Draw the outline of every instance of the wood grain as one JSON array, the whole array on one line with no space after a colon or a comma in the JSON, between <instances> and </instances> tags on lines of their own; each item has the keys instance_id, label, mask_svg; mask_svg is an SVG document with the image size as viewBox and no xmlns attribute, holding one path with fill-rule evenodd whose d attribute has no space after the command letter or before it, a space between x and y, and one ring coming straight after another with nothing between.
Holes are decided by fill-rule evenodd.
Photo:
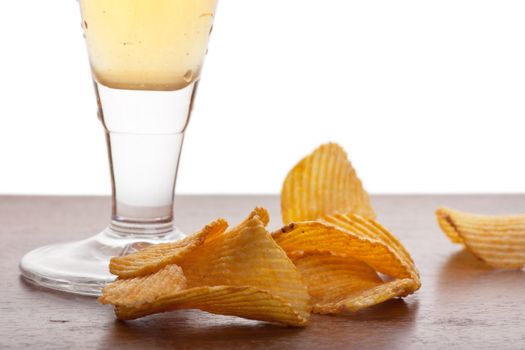
<instances>
[{"instance_id":1,"label":"wood grain","mask_svg":"<svg viewBox=\"0 0 525 350\"><path fill-rule=\"evenodd\" d=\"M412 254L422 275L422 290L403 300L395 300L346 317L314 316L307 329L286 328L232 317L217 316L191 310L158 315L126 323L116 321L110 307L99 305L95 299L41 289L28 284L20 279L17 264L24 253L43 244L86 237L102 229L107 222L109 210L109 199L100 197L30 197L0 196L0 237L3 243L0 255L1 280L0 297L0 349L34 348L39 349L123 348L130 349L163 348L219 349L337 349L478 348L516 349L525 348L525 272L490 270L456 245L451 244L437 227L433 213L438 206L444 204L461 209L493 214L525 213L525 195L493 196L374 196L373 200L381 222L397 234ZM178 198L176 214L179 227L192 232L214 218L223 217L234 223L240 220L256 205L266 206L272 215L271 228L277 228L280 222L278 198L274 196L183 196Z\"/></svg>"}]
</instances>

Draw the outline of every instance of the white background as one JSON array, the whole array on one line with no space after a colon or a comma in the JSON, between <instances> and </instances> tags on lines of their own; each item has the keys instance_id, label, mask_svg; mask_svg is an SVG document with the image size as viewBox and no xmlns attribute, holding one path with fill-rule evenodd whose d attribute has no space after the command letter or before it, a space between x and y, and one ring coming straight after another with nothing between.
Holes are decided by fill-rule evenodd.
<instances>
[{"instance_id":1,"label":"white background","mask_svg":"<svg viewBox=\"0 0 525 350\"><path fill-rule=\"evenodd\" d=\"M221 0L200 89L184 147L177 189L179 193L278 193L287 171L301 158L323 142L336 140L346 148L367 189L374 193L525 192L525 2L501 0L379 1L316 0ZM110 192L109 174L102 128L96 117L94 98L76 1L69 0L0 1L0 193L73 194L105 194Z\"/></svg>"}]
</instances>

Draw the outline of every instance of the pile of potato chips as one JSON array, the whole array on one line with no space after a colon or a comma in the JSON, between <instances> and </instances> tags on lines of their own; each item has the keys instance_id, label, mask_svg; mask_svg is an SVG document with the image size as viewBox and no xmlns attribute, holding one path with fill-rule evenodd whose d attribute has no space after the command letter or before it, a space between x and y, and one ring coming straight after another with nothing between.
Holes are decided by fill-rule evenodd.
<instances>
[{"instance_id":1,"label":"pile of potato chips","mask_svg":"<svg viewBox=\"0 0 525 350\"><path fill-rule=\"evenodd\" d=\"M109 271L118 276L116 281L107 285L99 299L101 303L114 305L117 317L124 320L137 318L156 313L182 309L199 309L213 313L237 316L295 326L306 326L311 313L336 314L356 311L396 297L403 297L416 291L420 286L419 274L409 254L396 237L374 220L376 216L367 194L342 148L335 144L327 144L320 147L296 165L287 176L281 193L282 217L285 226L271 234L265 229L270 219L267 210L257 207L241 224L229 229L225 220L219 219L207 225L200 231L178 242L155 245L133 254L112 258Z\"/></svg>"},{"instance_id":2,"label":"pile of potato chips","mask_svg":"<svg viewBox=\"0 0 525 350\"><path fill-rule=\"evenodd\" d=\"M298 326L306 324L310 315L309 296L301 275L282 249L275 242L265 228L269 219L268 213L263 208L256 208L243 223L228 230L226 221L220 219L208 225L202 230L178 242L155 245L133 254L112 259L110 266L111 272L119 276L117 281L108 285L99 300L103 303L114 304L118 319L132 319L155 313L180 309L199 309L213 313L237 316Z\"/></svg>"}]
</instances>

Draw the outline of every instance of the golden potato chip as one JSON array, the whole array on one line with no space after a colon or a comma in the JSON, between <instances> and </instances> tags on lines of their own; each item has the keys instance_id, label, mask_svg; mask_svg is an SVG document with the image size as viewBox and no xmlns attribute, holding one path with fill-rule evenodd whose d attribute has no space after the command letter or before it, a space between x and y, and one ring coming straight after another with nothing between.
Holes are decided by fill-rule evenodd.
<instances>
[{"instance_id":1,"label":"golden potato chip","mask_svg":"<svg viewBox=\"0 0 525 350\"><path fill-rule=\"evenodd\" d=\"M289 224L273 234L274 239L289 255L304 277L314 304L313 311L319 313L340 313L354 311L397 297L402 297L412 293L420 288L419 274L408 252L392 234L373 220L353 214L344 215L338 214L313 222L301 222ZM392 281L384 281L377 275L376 271L397 279Z\"/></svg>"},{"instance_id":2,"label":"golden potato chip","mask_svg":"<svg viewBox=\"0 0 525 350\"><path fill-rule=\"evenodd\" d=\"M281 196L282 219L285 224L296 221L304 221L318 219L328 214L341 213L354 213L371 218L375 218L375 213L371 205L368 194L363 188L362 184L343 149L337 144L330 143L321 146L298 163L288 174L283 185Z\"/></svg>"},{"instance_id":3,"label":"golden potato chip","mask_svg":"<svg viewBox=\"0 0 525 350\"><path fill-rule=\"evenodd\" d=\"M154 313L187 308L196 308L210 312L281 323L297 326L303 326L308 322L310 311L309 296L301 275L284 251L276 244L264 226L268 221L268 215L265 209L257 208L244 222L228 231L214 234L205 239L203 243L178 259L177 264L183 271L184 280L178 276L176 269L169 265L149 276L120 280L107 286L99 301L115 305L118 319L132 319ZM167 273L171 282L162 282ZM263 217L264 222L260 220L259 214Z\"/></svg>"},{"instance_id":4,"label":"golden potato chip","mask_svg":"<svg viewBox=\"0 0 525 350\"><path fill-rule=\"evenodd\" d=\"M273 295L283 298L296 310L303 310L301 316L307 319L309 296L301 275L285 253L276 243L256 216L246 221L210 242L206 242L183 259L180 264L187 278L188 288L196 286L214 286L219 285L242 286L246 285L269 291Z\"/></svg>"},{"instance_id":5,"label":"golden potato chip","mask_svg":"<svg viewBox=\"0 0 525 350\"><path fill-rule=\"evenodd\" d=\"M405 274L397 274L389 272L382 266L374 262L374 259L363 258L362 260L366 262L378 271L390 276L398 278L411 278L416 282L417 288L420 286L419 274L413 260L408 252L398 239L393 234L380 224L374 220L365 218L355 214L337 214L333 215L328 215L324 217L323 221L347 232L373 241L378 241L390 251L395 261L397 261L407 269ZM382 265L389 263L394 265L394 262L385 260Z\"/></svg>"},{"instance_id":6,"label":"golden potato chip","mask_svg":"<svg viewBox=\"0 0 525 350\"><path fill-rule=\"evenodd\" d=\"M307 253L299 253L293 257L293 261L305 279L313 306L314 312L329 313L334 313L339 311L338 305L347 300L351 300L360 295L365 291L379 285L383 282L374 269L365 263L351 257L345 257L335 255L330 252L319 252L311 251Z\"/></svg>"},{"instance_id":7,"label":"golden potato chip","mask_svg":"<svg viewBox=\"0 0 525 350\"><path fill-rule=\"evenodd\" d=\"M503 216L491 216L466 213L448 208L441 208L436 211L437 221L445 234L449 237L452 242L463 244L465 248L492 267L514 269L521 269L525 264L525 215Z\"/></svg>"},{"instance_id":8,"label":"golden potato chip","mask_svg":"<svg viewBox=\"0 0 525 350\"><path fill-rule=\"evenodd\" d=\"M324 217L324 221L339 227L346 229L346 230L362 237L365 237L382 241L385 245L390 247L395 253L399 255L401 261L403 260L415 270L415 265L409 253L397 238L383 226L374 220L367 219L358 215L350 213L345 215L341 214L328 215Z\"/></svg>"},{"instance_id":9,"label":"golden potato chip","mask_svg":"<svg viewBox=\"0 0 525 350\"><path fill-rule=\"evenodd\" d=\"M299 255L293 260L296 265L306 280L312 300L314 312L323 314L330 313L339 313L354 312L385 301L395 297L403 297L418 289L417 283L414 279L408 278L384 282L370 266L363 262L350 257L338 256L328 252L320 253L316 251Z\"/></svg>"},{"instance_id":10,"label":"golden potato chip","mask_svg":"<svg viewBox=\"0 0 525 350\"><path fill-rule=\"evenodd\" d=\"M123 278L127 278L146 275L157 271L169 264L175 264L188 253L203 243L208 236L222 233L227 229L228 225L224 219L219 219L205 226L202 230L183 239L172 243L163 243L149 246L138 252L132 254L111 258L109 267L111 273Z\"/></svg>"},{"instance_id":11,"label":"golden potato chip","mask_svg":"<svg viewBox=\"0 0 525 350\"><path fill-rule=\"evenodd\" d=\"M338 305L339 310L335 312L354 312L371 306L376 305L394 298L400 298L405 297L417 291L420 287L420 283L414 279L408 278L400 279L388 281L367 290L363 291L363 293L357 296L352 300L348 299Z\"/></svg>"},{"instance_id":12,"label":"golden potato chip","mask_svg":"<svg viewBox=\"0 0 525 350\"><path fill-rule=\"evenodd\" d=\"M356 230L350 231L326 222L301 222L289 224L273 234L275 241L286 251L289 256L293 256L297 252L309 252L313 251L326 252L330 252L337 255L352 257L366 263L376 270L387 275L400 278L412 277L414 274L414 269L411 262L401 259L392 248L377 239L373 239L361 236L355 233Z\"/></svg>"},{"instance_id":13,"label":"golden potato chip","mask_svg":"<svg viewBox=\"0 0 525 350\"><path fill-rule=\"evenodd\" d=\"M280 323L293 326L305 326L308 321L286 301L279 297L273 295L268 291L249 286L214 286L212 287L196 287L177 293L167 294L151 303L136 307L116 306L117 317L122 320L134 319L152 314L183 309L198 309L211 313L234 316L263 321Z\"/></svg>"}]
</instances>

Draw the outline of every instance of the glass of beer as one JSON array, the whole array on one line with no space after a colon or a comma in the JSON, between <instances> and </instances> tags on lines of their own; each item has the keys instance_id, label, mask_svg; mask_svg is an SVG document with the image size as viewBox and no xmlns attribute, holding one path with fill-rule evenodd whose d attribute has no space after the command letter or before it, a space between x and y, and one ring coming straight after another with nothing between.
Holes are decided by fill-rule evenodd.
<instances>
[{"instance_id":1,"label":"glass of beer","mask_svg":"<svg viewBox=\"0 0 525 350\"><path fill-rule=\"evenodd\" d=\"M189 120L213 22L217 0L80 0L83 30L87 45L98 104L98 116L105 129L112 181L112 213L110 225L102 232L85 240L42 247L25 254L20 264L22 275L31 282L47 287L79 294L98 295L106 283L115 279L108 271L108 260L113 256L129 254L148 245L180 239L184 236L175 226L173 212L175 183L184 133Z\"/></svg>"}]
</instances>

